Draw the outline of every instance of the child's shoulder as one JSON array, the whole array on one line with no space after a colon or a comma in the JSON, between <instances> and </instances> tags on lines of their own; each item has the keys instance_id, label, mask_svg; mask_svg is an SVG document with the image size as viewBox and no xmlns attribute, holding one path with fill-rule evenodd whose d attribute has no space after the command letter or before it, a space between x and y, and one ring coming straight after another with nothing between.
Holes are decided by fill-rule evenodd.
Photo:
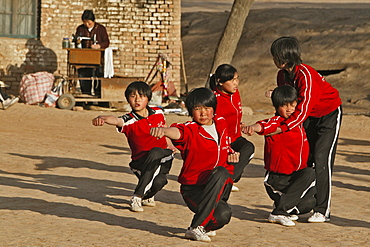
<instances>
[{"instance_id":1,"label":"child's shoulder","mask_svg":"<svg viewBox=\"0 0 370 247\"><path fill-rule=\"evenodd\" d=\"M196 122L192 121L187 121L183 123L175 123L171 124L171 127L188 127L192 128L198 126L199 126Z\"/></svg>"},{"instance_id":2,"label":"child's shoulder","mask_svg":"<svg viewBox=\"0 0 370 247\"><path fill-rule=\"evenodd\" d=\"M226 119L224 117L220 116L218 116L216 115L213 119L216 124L226 124Z\"/></svg>"},{"instance_id":3,"label":"child's shoulder","mask_svg":"<svg viewBox=\"0 0 370 247\"><path fill-rule=\"evenodd\" d=\"M280 116L276 115L277 116L274 116L270 118L258 121L256 122L259 123L268 123L273 124L282 122L286 119Z\"/></svg>"},{"instance_id":4,"label":"child's shoulder","mask_svg":"<svg viewBox=\"0 0 370 247\"><path fill-rule=\"evenodd\" d=\"M319 74L318 73L314 68L309 65L301 63L302 64L300 64L296 66L296 70L295 74L296 73L300 72L304 74L308 73L313 74L311 73L315 74Z\"/></svg>"},{"instance_id":5,"label":"child's shoulder","mask_svg":"<svg viewBox=\"0 0 370 247\"><path fill-rule=\"evenodd\" d=\"M130 112L118 117L121 118L126 122L137 120L143 119L146 117L142 117L132 112ZM164 116L164 114L162 108L158 107L148 107L149 112L149 116L148 117L159 114Z\"/></svg>"},{"instance_id":6,"label":"child's shoulder","mask_svg":"<svg viewBox=\"0 0 370 247\"><path fill-rule=\"evenodd\" d=\"M120 118L122 118L125 123L131 121L129 120L133 120L134 119L134 115L130 112L131 113L127 113L119 117Z\"/></svg>"},{"instance_id":7,"label":"child's shoulder","mask_svg":"<svg viewBox=\"0 0 370 247\"><path fill-rule=\"evenodd\" d=\"M164 114L164 112L162 108L158 107L149 107L149 108L152 112L154 114Z\"/></svg>"},{"instance_id":8,"label":"child's shoulder","mask_svg":"<svg viewBox=\"0 0 370 247\"><path fill-rule=\"evenodd\" d=\"M216 115L214 118L215 121L226 121L224 117Z\"/></svg>"},{"instance_id":9,"label":"child's shoulder","mask_svg":"<svg viewBox=\"0 0 370 247\"><path fill-rule=\"evenodd\" d=\"M200 125L193 121L186 121L188 122L180 123L174 123L169 127L174 127L178 129L179 129L180 132L194 133L198 133L199 131Z\"/></svg>"}]
</instances>

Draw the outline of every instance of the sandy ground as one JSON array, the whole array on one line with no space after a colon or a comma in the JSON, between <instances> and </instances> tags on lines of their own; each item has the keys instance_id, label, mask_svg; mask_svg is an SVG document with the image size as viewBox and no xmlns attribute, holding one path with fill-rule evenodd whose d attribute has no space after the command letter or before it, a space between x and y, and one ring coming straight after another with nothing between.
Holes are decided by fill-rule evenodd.
<instances>
[{"instance_id":1,"label":"sandy ground","mask_svg":"<svg viewBox=\"0 0 370 247\"><path fill-rule=\"evenodd\" d=\"M335 6L336 7L343 8L343 6L341 7L342 3L346 5L344 8L357 8L364 4L368 4L368 0L303 0L254 0L252 5L252 9L279 8L295 8L298 6L308 6L311 8L326 8ZM209 12L230 11L234 1L232 0L207 0L203 1L195 0L182 0L182 13L193 12L203 12L201 11Z\"/></svg>"},{"instance_id":2,"label":"sandy ground","mask_svg":"<svg viewBox=\"0 0 370 247\"><path fill-rule=\"evenodd\" d=\"M332 216L330 223L316 224L306 223L307 215L302 216L295 227L289 228L266 222L272 203L265 192L263 185L263 136L248 137L256 145L256 154L237 185L241 191L233 193L229 201L233 214L231 222L219 231L210 244L187 240L183 237L193 215L182 200L177 179L182 163L181 158L177 155L169 176L169 183L156 196L157 206L152 208L145 207L144 213L133 213L128 210L128 204L137 180L128 167L130 152L125 136L118 134L112 126L95 127L91 125L91 118L101 114L123 115L123 112L70 111L26 105L19 103L5 111L0 111L0 246L210 246L368 246L370 229L370 148L369 88L368 49L370 28L369 24L369 5L363 4L355 9L320 4L320 9L327 6L329 10L310 9L298 7L289 12L292 18L303 15L298 24L291 24L289 29L305 38L304 49L312 48L311 61L324 61L326 66L342 63L358 65L347 68L339 74L328 77L341 92L345 113L341 130L333 177ZM233 62L245 78L241 85L244 105L253 109L254 115L245 115L244 120L247 124L271 116L272 109L268 100L259 95L272 86L276 71L266 49L274 38L284 34L275 22L279 22L278 13L285 14L280 4L269 11L256 5L250 14L245 28L251 33L243 37ZM216 38L223 26L215 24L227 20L226 12L191 13L194 9L183 15L183 38L189 83L191 87L201 83L195 79L208 70L211 51L213 43L208 40ZM188 121L188 117L167 114L168 123ZM327 15L324 22L313 13ZM340 40L350 43L340 48ZM209 31L210 27L216 28L215 36ZM284 16L285 24L292 21ZM218 0L217 4L231 2ZM198 2L189 0L183 4ZM320 60L320 48L324 58ZM336 25L341 25L340 33ZM248 37L256 38L252 42ZM253 85L256 80L260 85Z\"/></svg>"},{"instance_id":3,"label":"sandy ground","mask_svg":"<svg viewBox=\"0 0 370 247\"><path fill-rule=\"evenodd\" d=\"M257 1L253 4L245 23L244 28L231 64L238 69L240 81L239 87L244 106L250 106L255 111L263 111L270 107L271 102L262 96L265 91L275 86L277 69L273 62L269 49L273 41L282 36L294 36L299 39L302 49L302 56L303 62L310 65L322 73L333 86L339 90L345 108L345 112L349 114L362 113L370 113L370 2L364 3L357 1L326 1L313 0L308 2L296 0L291 2L287 1ZM232 1L213 0L211 5L207 5L208 9L204 8L205 2L194 3L201 11L195 13L195 7L183 8L188 11L182 14L182 39L184 50L186 76L190 88L204 85L211 67L214 53L229 15ZM192 4L196 0L189 0Z\"/></svg>"},{"instance_id":4,"label":"sandy ground","mask_svg":"<svg viewBox=\"0 0 370 247\"><path fill-rule=\"evenodd\" d=\"M182 163L181 158L177 155L169 176L169 183L156 196L157 206L152 208L145 207L145 213L134 213L128 210L128 204L137 180L128 167L130 152L124 135L118 134L112 126L95 127L91 125L91 118L108 112L88 111L70 111L18 104L5 111L0 111L1 122L0 127L1 138L0 151L0 246L202 246L206 244L183 239L184 232L190 223L192 214L183 202L179 192L179 185L176 180ZM307 215L302 216L295 227L289 228L266 222L272 203L265 192L262 181L264 172L262 157L263 137L253 136L249 139L256 145L256 155L245 171L242 180L237 184L241 191L233 192L229 201L233 214L231 222L217 233L209 246L362 246L368 245L370 229L369 199L370 152L370 118L365 116L351 116L345 115L340 136L333 181L332 215L331 222L319 224L306 223ZM189 117L172 115L167 115L168 122L185 122ZM266 117L267 115L244 116L244 120L247 124ZM119 116L122 112L107 113Z\"/></svg>"}]
</instances>

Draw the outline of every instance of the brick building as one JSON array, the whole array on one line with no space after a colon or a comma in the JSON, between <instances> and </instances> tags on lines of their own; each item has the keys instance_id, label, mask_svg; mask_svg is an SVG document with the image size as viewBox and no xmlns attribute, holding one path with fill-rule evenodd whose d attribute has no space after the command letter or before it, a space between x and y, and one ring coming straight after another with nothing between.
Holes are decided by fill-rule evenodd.
<instances>
[{"instance_id":1,"label":"brick building","mask_svg":"<svg viewBox=\"0 0 370 247\"><path fill-rule=\"evenodd\" d=\"M0 8L0 80L12 86L5 91L11 94L17 95L18 86L23 74L41 71L47 71L57 75L66 76L67 70L67 51L62 49L62 39L75 33L76 27L82 23L81 18L82 12L86 9L91 9L95 12L96 22L103 24L107 29L112 46L119 48L114 54L114 64L115 72L121 75L129 77L146 77L153 66L159 54L165 55L172 66L170 81L173 81L178 92L180 91L180 65L181 35L180 31L181 5L181 0L4 0L4 4Z\"/></svg>"}]
</instances>

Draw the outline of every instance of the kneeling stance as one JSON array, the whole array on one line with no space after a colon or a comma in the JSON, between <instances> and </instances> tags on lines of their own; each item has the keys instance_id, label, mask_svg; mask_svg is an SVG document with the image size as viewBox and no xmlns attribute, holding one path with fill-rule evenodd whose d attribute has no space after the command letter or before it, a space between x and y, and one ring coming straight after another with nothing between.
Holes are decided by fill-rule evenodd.
<instances>
[{"instance_id":1,"label":"kneeling stance","mask_svg":"<svg viewBox=\"0 0 370 247\"><path fill-rule=\"evenodd\" d=\"M268 219L270 222L279 223L285 226L293 226L296 224L292 221L298 218L297 214L304 214L309 212L315 207L316 201L315 197L316 192L315 181L315 173L313 169L307 166L309 151L309 146L304 128L302 124L297 126L286 132L274 134L278 126L294 112L297 104L297 93L295 89L287 84L276 88L273 92L271 98L276 111L276 116L262 121L258 121L256 124L246 127L244 131L248 134L252 134L256 132L261 135L265 135L264 164L265 162L266 176L264 182L267 193L274 202L274 208Z\"/></svg>"},{"instance_id":2,"label":"kneeling stance","mask_svg":"<svg viewBox=\"0 0 370 247\"><path fill-rule=\"evenodd\" d=\"M230 221L231 217L231 209L227 203L233 183L233 164L238 162L239 158L239 153L234 152L230 146L226 122L222 117L214 118L214 111L216 107L216 99L212 91L206 88L197 88L190 93L186 100L186 106L190 115L194 120L181 124L174 124L169 128L153 128L151 132L153 136L160 138L164 136L169 137L172 141L176 148L180 150L183 161L183 166L177 181L181 184L181 193L183 198L189 209L195 213L191 223L184 236L190 239L207 242L211 241L209 237L215 235L214 230L220 229Z\"/></svg>"},{"instance_id":3,"label":"kneeling stance","mask_svg":"<svg viewBox=\"0 0 370 247\"><path fill-rule=\"evenodd\" d=\"M139 212L143 211L142 206L155 206L154 195L164 187L167 183L167 175L171 167L173 159L173 145L169 140L167 144L166 138L155 138L150 133L151 126L165 126L165 120L163 112L160 108L152 108L147 105L150 100L152 95L151 88L145 82L137 81L130 84L125 91L126 98L132 109L132 111L120 117L110 116L99 116L93 119L92 123L96 126L103 126L104 124L115 125L118 132L125 134L132 152L131 156L132 160L129 164L130 167L139 180L134 192L134 194L130 201L130 211Z\"/></svg>"}]
</instances>

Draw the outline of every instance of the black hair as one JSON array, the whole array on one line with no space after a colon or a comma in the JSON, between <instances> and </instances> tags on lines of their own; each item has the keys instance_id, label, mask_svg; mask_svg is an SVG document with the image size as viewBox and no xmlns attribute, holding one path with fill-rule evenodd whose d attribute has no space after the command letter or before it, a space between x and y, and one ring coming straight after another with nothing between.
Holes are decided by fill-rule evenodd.
<instances>
[{"instance_id":1,"label":"black hair","mask_svg":"<svg viewBox=\"0 0 370 247\"><path fill-rule=\"evenodd\" d=\"M152 91L149 85L146 83L142 81L135 81L131 83L130 83L126 89L125 92L125 96L127 101L129 101L129 96L133 93L137 92L141 95L143 95L147 97L148 99L148 101L150 101L152 97Z\"/></svg>"},{"instance_id":2,"label":"black hair","mask_svg":"<svg viewBox=\"0 0 370 247\"><path fill-rule=\"evenodd\" d=\"M270 50L274 60L275 60L278 65L281 65L285 63L287 68L291 68L302 63L301 54L301 49L298 40L294 37L290 37L284 36L275 40L272 44Z\"/></svg>"},{"instance_id":3,"label":"black hair","mask_svg":"<svg viewBox=\"0 0 370 247\"><path fill-rule=\"evenodd\" d=\"M210 81L210 88L213 90L217 87L218 83L223 83L225 82L233 79L235 74L238 71L232 65L226 64L221 64L223 65L219 65L214 74L211 76Z\"/></svg>"},{"instance_id":4,"label":"black hair","mask_svg":"<svg viewBox=\"0 0 370 247\"><path fill-rule=\"evenodd\" d=\"M297 92L295 88L289 85L281 85L283 86L276 87L273 91L271 97L273 105L274 106L276 110L281 106L285 105L289 103L293 103L293 102L298 100L297 97Z\"/></svg>"},{"instance_id":5,"label":"black hair","mask_svg":"<svg viewBox=\"0 0 370 247\"><path fill-rule=\"evenodd\" d=\"M88 20L95 21L95 16L92 10L84 10L84 11L81 18L83 20L81 21Z\"/></svg>"},{"instance_id":6,"label":"black hair","mask_svg":"<svg viewBox=\"0 0 370 247\"><path fill-rule=\"evenodd\" d=\"M216 97L213 92L209 89L204 87L199 87L201 88L196 88L190 91L185 101L185 104L189 114L189 116L193 117L192 112L194 108L199 106L212 107L216 112L216 106L217 104Z\"/></svg>"}]
</instances>

